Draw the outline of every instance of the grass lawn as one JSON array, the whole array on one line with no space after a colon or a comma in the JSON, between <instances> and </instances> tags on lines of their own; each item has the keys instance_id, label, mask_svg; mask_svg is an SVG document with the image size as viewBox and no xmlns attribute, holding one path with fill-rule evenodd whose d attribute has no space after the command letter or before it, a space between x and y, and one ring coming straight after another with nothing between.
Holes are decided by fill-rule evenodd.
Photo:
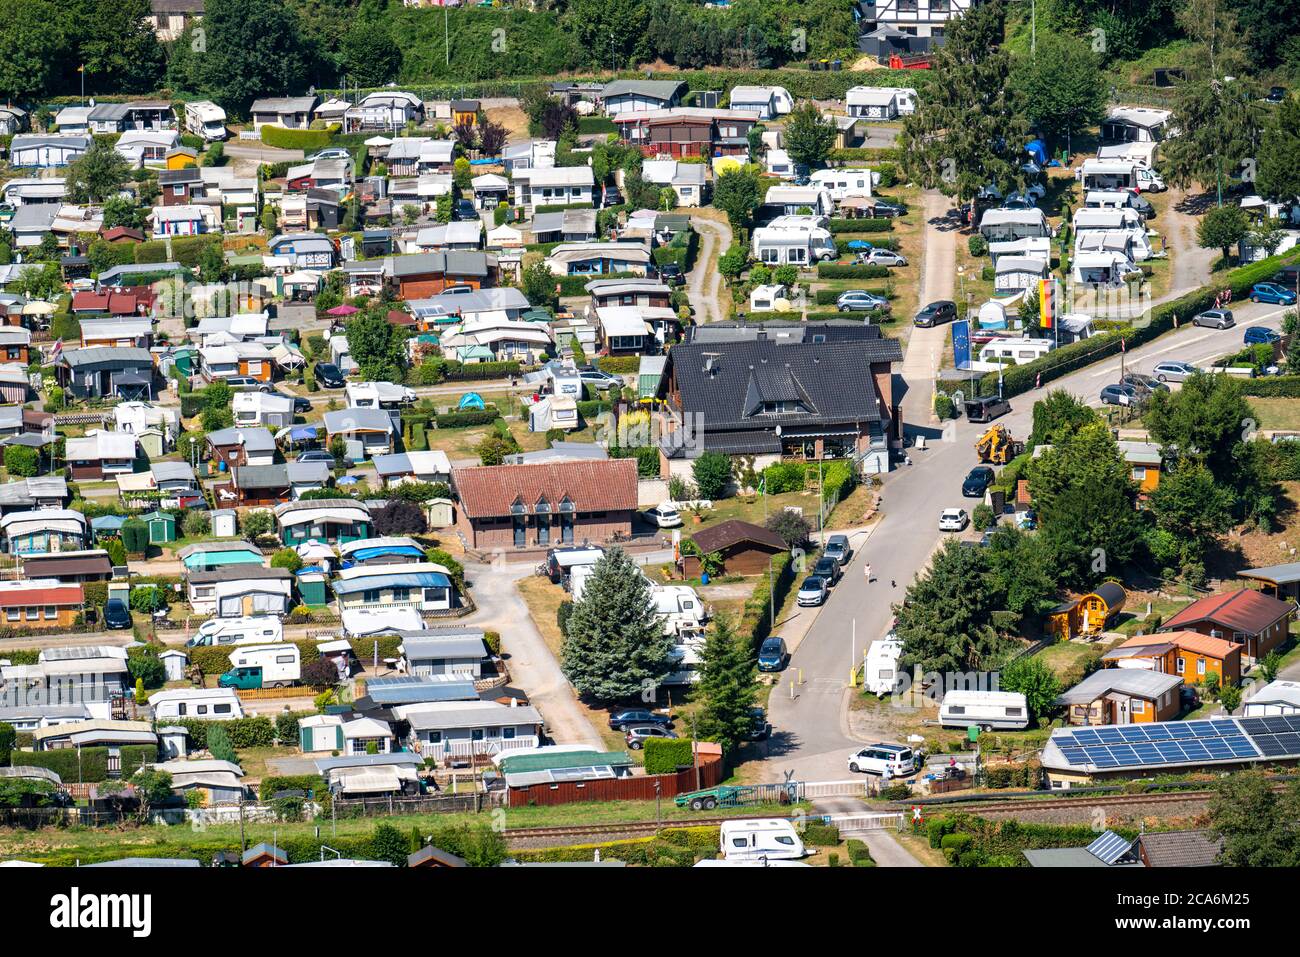
<instances>
[{"instance_id":1,"label":"grass lawn","mask_svg":"<svg viewBox=\"0 0 1300 957\"><path fill-rule=\"evenodd\" d=\"M258 782L268 774L267 760L290 757L297 758L302 756L296 748L271 746L248 748L237 751L241 766L245 772L244 782L248 784ZM311 699L304 698L304 707L311 709Z\"/></svg>"},{"instance_id":2,"label":"grass lawn","mask_svg":"<svg viewBox=\"0 0 1300 957\"><path fill-rule=\"evenodd\" d=\"M1300 430L1300 400L1289 398L1264 398L1250 397L1248 402L1256 414L1260 429L1271 430Z\"/></svg>"},{"instance_id":3,"label":"grass lawn","mask_svg":"<svg viewBox=\"0 0 1300 957\"><path fill-rule=\"evenodd\" d=\"M817 526L819 495L812 491L799 491L765 496L761 495L737 496L715 501L712 508L701 511L702 520L698 525L688 514L683 534L687 536L706 528L727 520L738 519L762 526L768 517L791 507L800 509L815 531Z\"/></svg>"},{"instance_id":4,"label":"grass lawn","mask_svg":"<svg viewBox=\"0 0 1300 957\"><path fill-rule=\"evenodd\" d=\"M1060 678L1073 677L1075 681L1082 675L1087 663L1100 654L1100 648L1095 645L1070 642L1058 642L1039 651L1036 657L1045 664Z\"/></svg>"}]
</instances>

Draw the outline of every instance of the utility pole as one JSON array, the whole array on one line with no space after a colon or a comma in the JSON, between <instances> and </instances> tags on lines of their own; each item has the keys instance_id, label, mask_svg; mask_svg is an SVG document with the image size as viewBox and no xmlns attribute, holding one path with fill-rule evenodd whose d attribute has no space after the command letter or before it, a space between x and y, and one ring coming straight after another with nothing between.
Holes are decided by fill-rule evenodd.
<instances>
[{"instance_id":1,"label":"utility pole","mask_svg":"<svg viewBox=\"0 0 1300 957\"><path fill-rule=\"evenodd\" d=\"M445 53L446 63L448 66L450 61L449 44L449 18L448 7L444 1L444 22L445 44Z\"/></svg>"}]
</instances>

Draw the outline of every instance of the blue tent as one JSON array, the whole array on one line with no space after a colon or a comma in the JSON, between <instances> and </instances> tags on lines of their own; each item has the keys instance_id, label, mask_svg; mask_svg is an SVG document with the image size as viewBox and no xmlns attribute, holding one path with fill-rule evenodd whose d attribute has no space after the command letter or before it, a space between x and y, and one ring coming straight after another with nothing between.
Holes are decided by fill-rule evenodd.
<instances>
[{"instance_id":1,"label":"blue tent","mask_svg":"<svg viewBox=\"0 0 1300 957\"><path fill-rule=\"evenodd\" d=\"M846 248L853 250L869 250L874 248L871 242L858 239L847 241Z\"/></svg>"},{"instance_id":2,"label":"blue tent","mask_svg":"<svg viewBox=\"0 0 1300 957\"><path fill-rule=\"evenodd\" d=\"M1037 163L1041 166L1046 164L1048 160L1048 155L1045 143L1040 139L1035 138L1026 145L1026 151L1032 155Z\"/></svg>"},{"instance_id":3,"label":"blue tent","mask_svg":"<svg viewBox=\"0 0 1300 957\"><path fill-rule=\"evenodd\" d=\"M464 411L468 409L479 410L485 410L485 402L477 392L470 392L463 395L458 404L458 411Z\"/></svg>"}]
</instances>

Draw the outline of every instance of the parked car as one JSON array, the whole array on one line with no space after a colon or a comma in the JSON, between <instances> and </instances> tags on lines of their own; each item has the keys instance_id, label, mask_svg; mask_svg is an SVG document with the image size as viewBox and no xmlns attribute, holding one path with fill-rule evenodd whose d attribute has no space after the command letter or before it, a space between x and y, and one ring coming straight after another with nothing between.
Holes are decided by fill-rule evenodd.
<instances>
[{"instance_id":1,"label":"parked car","mask_svg":"<svg viewBox=\"0 0 1300 957\"><path fill-rule=\"evenodd\" d=\"M817 576L808 576L801 585L797 594L797 602L798 606L812 607L819 606L824 603L828 594L828 587L825 580Z\"/></svg>"},{"instance_id":2,"label":"parked car","mask_svg":"<svg viewBox=\"0 0 1300 957\"><path fill-rule=\"evenodd\" d=\"M1268 103L1279 104L1285 100L1287 91L1285 87L1281 86L1272 86L1267 94L1264 98Z\"/></svg>"},{"instance_id":3,"label":"parked car","mask_svg":"<svg viewBox=\"0 0 1300 957\"><path fill-rule=\"evenodd\" d=\"M1197 326L1225 329L1236 324L1231 310L1217 308L1204 311L1194 316L1192 322Z\"/></svg>"},{"instance_id":4,"label":"parked car","mask_svg":"<svg viewBox=\"0 0 1300 957\"><path fill-rule=\"evenodd\" d=\"M788 662L789 656L785 642L781 637L772 636L764 640L760 647L757 659L758 670L764 672L775 672L783 670Z\"/></svg>"},{"instance_id":5,"label":"parked car","mask_svg":"<svg viewBox=\"0 0 1300 957\"><path fill-rule=\"evenodd\" d=\"M1152 203L1143 196L1139 194L1131 194L1129 201L1129 207L1137 211L1145 220L1156 216L1156 209Z\"/></svg>"},{"instance_id":6,"label":"parked car","mask_svg":"<svg viewBox=\"0 0 1300 957\"><path fill-rule=\"evenodd\" d=\"M659 278L665 284L671 287L684 285L685 281L685 276L680 265L675 263L669 263L658 267Z\"/></svg>"},{"instance_id":7,"label":"parked car","mask_svg":"<svg viewBox=\"0 0 1300 957\"><path fill-rule=\"evenodd\" d=\"M266 393L272 392L273 388L270 383L261 381L251 376L233 376L225 379L226 384L234 391L243 392L256 391Z\"/></svg>"},{"instance_id":8,"label":"parked car","mask_svg":"<svg viewBox=\"0 0 1300 957\"><path fill-rule=\"evenodd\" d=\"M908 266L907 258L891 250L874 248L858 254L857 262L864 265L877 265L889 267Z\"/></svg>"},{"instance_id":9,"label":"parked car","mask_svg":"<svg viewBox=\"0 0 1300 957\"><path fill-rule=\"evenodd\" d=\"M609 721L609 725L612 730L623 731L634 726L655 725L666 728L671 727L672 721L669 716L645 709L624 709L611 714Z\"/></svg>"},{"instance_id":10,"label":"parked car","mask_svg":"<svg viewBox=\"0 0 1300 957\"><path fill-rule=\"evenodd\" d=\"M1100 392L1100 401L1104 404L1112 405L1133 406L1139 404L1145 393L1135 386L1122 383L1115 383L1102 388Z\"/></svg>"},{"instance_id":11,"label":"parked car","mask_svg":"<svg viewBox=\"0 0 1300 957\"><path fill-rule=\"evenodd\" d=\"M1243 344L1250 345L1268 343L1278 341L1281 337L1279 333L1271 329L1259 326L1250 326L1245 329L1243 335Z\"/></svg>"},{"instance_id":12,"label":"parked car","mask_svg":"<svg viewBox=\"0 0 1300 957\"><path fill-rule=\"evenodd\" d=\"M314 367L313 372L316 382L324 388L341 389L345 386L345 378L339 367L332 363L317 363Z\"/></svg>"},{"instance_id":13,"label":"parked car","mask_svg":"<svg viewBox=\"0 0 1300 957\"><path fill-rule=\"evenodd\" d=\"M930 327L943 322L955 320L957 316L955 302L943 300L929 303L918 312L914 319L914 325L921 327Z\"/></svg>"},{"instance_id":14,"label":"parked car","mask_svg":"<svg viewBox=\"0 0 1300 957\"><path fill-rule=\"evenodd\" d=\"M605 391L616 388L622 389L624 381L621 377L609 373L592 366L586 366L579 370L579 376L582 383L589 389Z\"/></svg>"},{"instance_id":15,"label":"parked car","mask_svg":"<svg viewBox=\"0 0 1300 957\"><path fill-rule=\"evenodd\" d=\"M107 627L112 630L128 629L132 627L132 618L126 602L119 598L111 598L106 602L104 612L104 622Z\"/></svg>"},{"instance_id":16,"label":"parked car","mask_svg":"<svg viewBox=\"0 0 1300 957\"><path fill-rule=\"evenodd\" d=\"M1168 360L1157 363L1153 369L1153 373L1156 379L1161 382L1182 382L1199 371L1196 367L1189 363L1178 360Z\"/></svg>"},{"instance_id":17,"label":"parked car","mask_svg":"<svg viewBox=\"0 0 1300 957\"><path fill-rule=\"evenodd\" d=\"M677 738L677 733L655 724L637 725L625 728L625 737L628 747L633 750L641 750L649 738L658 738L673 739Z\"/></svg>"},{"instance_id":18,"label":"parked car","mask_svg":"<svg viewBox=\"0 0 1300 957\"><path fill-rule=\"evenodd\" d=\"M903 745L877 743L859 750L850 755L848 762L848 770L853 773L884 774L887 770L892 778L909 776L916 770L917 764L916 755L910 747Z\"/></svg>"},{"instance_id":19,"label":"parked car","mask_svg":"<svg viewBox=\"0 0 1300 957\"><path fill-rule=\"evenodd\" d=\"M962 494L966 497L982 497L994 480L995 476L993 468L989 466L977 466L972 468L962 483Z\"/></svg>"},{"instance_id":20,"label":"parked car","mask_svg":"<svg viewBox=\"0 0 1300 957\"><path fill-rule=\"evenodd\" d=\"M1156 391L1170 391L1168 386L1158 379L1149 375L1129 372L1123 375L1120 380L1121 384L1132 385L1147 393L1152 393Z\"/></svg>"},{"instance_id":21,"label":"parked car","mask_svg":"<svg viewBox=\"0 0 1300 957\"><path fill-rule=\"evenodd\" d=\"M295 414L309 414L312 410L312 404L309 399L301 396L291 396L292 402L292 409Z\"/></svg>"},{"instance_id":22,"label":"parked car","mask_svg":"<svg viewBox=\"0 0 1300 957\"><path fill-rule=\"evenodd\" d=\"M603 192L602 205L608 207L623 204L624 198L618 189L611 187L606 187Z\"/></svg>"},{"instance_id":23,"label":"parked car","mask_svg":"<svg viewBox=\"0 0 1300 957\"><path fill-rule=\"evenodd\" d=\"M814 564L812 574L826 580L829 586L835 586L843 575L840 564L833 558L822 556Z\"/></svg>"},{"instance_id":24,"label":"parked car","mask_svg":"<svg viewBox=\"0 0 1300 957\"><path fill-rule=\"evenodd\" d=\"M302 452L298 455L297 461L302 462L318 462L325 463L331 471L338 467L334 455L325 449L313 449ZM350 467L352 463L345 459L344 464L345 467Z\"/></svg>"},{"instance_id":25,"label":"parked car","mask_svg":"<svg viewBox=\"0 0 1300 957\"><path fill-rule=\"evenodd\" d=\"M1253 285L1250 295L1251 301L1257 303L1266 303L1288 305L1294 305L1297 301L1297 296L1295 292L1278 284L1269 282L1263 282Z\"/></svg>"},{"instance_id":26,"label":"parked car","mask_svg":"<svg viewBox=\"0 0 1300 957\"><path fill-rule=\"evenodd\" d=\"M890 305L887 299L863 290L850 290L841 294L837 299L836 304L838 311L844 312L851 311L871 311L876 310L889 311Z\"/></svg>"},{"instance_id":27,"label":"parked car","mask_svg":"<svg viewBox=\"0 0 1300 957\"><path fill-rule=\"evenodd\" d=\"M671 528L680 527L683 523L680 513L671 503L665 502L646 510L645 514L646 520L660 528Z\"/></svg>"},{"instance_id":28,"label":"parked car","mask_svg":"<svg viewBox=\"0 0 1300 957\"><path fill-rule=\"evenodd\" d=\"M457 219L463 221L471 221L479 218L479 213L472 200L466 199L460 199L455 203L454 210L454 214Z\"/></svg>"},{"instance_id":29,"label":"parked car","mask_svg":"<svg viewBox=\"0 0 1300 957\"><path fill-rule=\"evenodd\" d=\"M985 396L970 400L965 403L964 409L968 422L989 422L996 418L1009 413L1011 409L1009 401L999 396Z\"/></svg>"},{"instance_id":30,"label":"parked car","mask_svg":"<svg viewBox=\"0 0 1300 957\"><path fill-rule=\"evenodd\" d=\"M322 150L307 157L303 162L313 162L319 159L324 159L328 160L333 159L351 159L351 154L348 149L341 147L329 147Z\"/></svg>"},{"instance_id":31,"label":"parked car","mask_svg":"<svg viewBox=\"0 0 1300 957\"><path fill-rule=\"evenodd\" d=\"M823 557L832 558L841 565L845 564L851 559L852 551L848 536L840 534L828 536L823 553Z\"/></svg>"},{"instance_id":32,"label":"parked car","mask_svg":"<svg viewBox=\"0 0 1300 957\"><path fill-rule=\"evenodd\" d=\"M866 209L873 218L897 218L906 215L906 208L900 205L882 200L869 201Z\"/></svg>"},{"instance_id":33,"label":"parked car","mask_svg":"<svg viewBox=\"0 0 1300 957\"><path fill-rule=\"evenodd\" d=\"M965 529L971 520L965 509L957 508L946 508L941 513L939 521L939 531L959 532Z\"/></svg>"}]
</instances>

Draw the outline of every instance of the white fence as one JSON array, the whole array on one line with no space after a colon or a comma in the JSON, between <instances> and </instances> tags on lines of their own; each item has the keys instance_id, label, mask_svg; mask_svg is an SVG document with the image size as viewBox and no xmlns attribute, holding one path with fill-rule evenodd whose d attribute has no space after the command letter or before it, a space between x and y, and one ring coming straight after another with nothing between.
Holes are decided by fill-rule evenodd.
<instances>
[{"instance_id":1,"label":"white fence","mask_svg":"<svg viewBox=\"0 0 1300 957\"><path fill-rule=\"evenodd\" d=\"M902 831L904 826L904 813L889 813L854 815L828 815L825 819L836 826L842 835L869 830L889 830Z\"/></svg>"},{"instance_id":2,"label":"white fence","mask_svg":"<svg viewBox=\"0 0 1300 957\"><path fill-rule=\"evenodd\" d=\"M872 796L871 783L872 778L863 778L834 781L812 782L805 782L803 786L805 795L808 800L831 797L853 797L864 798Z\"/></svg>"}]
</instances>

